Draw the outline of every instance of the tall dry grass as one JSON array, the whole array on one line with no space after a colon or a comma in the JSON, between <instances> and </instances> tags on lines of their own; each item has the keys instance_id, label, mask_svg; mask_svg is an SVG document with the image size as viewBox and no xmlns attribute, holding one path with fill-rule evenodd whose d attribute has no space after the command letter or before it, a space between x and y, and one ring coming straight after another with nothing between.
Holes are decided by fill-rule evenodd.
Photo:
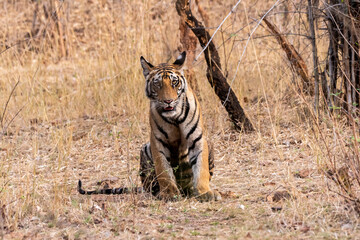
<instances>
[{"instance_id":1,"label":"tall dry grass","mask_svg":"<svg viewBox=\"0 0 360 240\"><path fill-rule=\"evenodd\" d=\"M90 215L99 208L96 201L76 197L76 179L83 178L91 184L110 175L119 177L118 183L129 185L139 183L137 175L138 153L140 146L147 141L149 135L148 116L148 102L144 93L144 81L139 62L140 55L155 63L171 61L177 56L179 44L178 18L173 1L91 1L34 2L28 1L3 1L0 8L0 114L18 79L19 83L11 96L4 118L4 125L11 123L0 140L0 234L31 228L65 228L66 236L78 238L84 234L84 230L69 227L68 222L76 226L95 226L96 222L106 218L116 233L130 229L127 233L138 232L135 227L138 198L132 197L133 205L121 200L95 216ZM226 167L239 160L241 151L256 154L257 161L254 171L261 171L268 158L284 162L291 157L283 146L293 144L286 139L286 134L296 134L306 146L306 151L321 170L329 156L345 157L348 149L345 143L339 146L338 141L346 143L352 134L341 118L330 118L325 113L320 125L315 127L311 114L313 100L298 94L298 80L274 38L255 38L269 33L264 27L259 28L248 46L237 75L235 71L248 35L255 23L253 18L271 6L271 2L255 1L254 3L244 2L229 19L215 38L223 62L224 70L241 103L245 107L257 130L248 140L252 147L246 146L247 138L241 133L233 133L225 111L217 100L205 77L206 67L202 58L193 64L200 88L201 103L209 135L218 145L216 152L220 166L217 171L231 171ZM202 1L203 6L210 17L210 33L236 1ZM304 30L299 24L302 18L294 14L284 23L284 19L278 15L272 16L283 31L299 33ZM303 37L289 35L289 40L294 44L304 58L310 61L309 43ZM311 204L297 201L282 218L301 215L302 222L309 220L302 210ZM150 214L144 219L151 219L151 215L162 211L163 203L153 201L146 207ZM231 174L219 182L221 188L228 189L239 184ZM51 4L57 12L57 18L46 17L42 4ZM118 217L122 214L133 217L132 224L120 225ZM251 218L256 215L263 216L265 210L252 210L244 218ZM288 171L282 184L289 185L293 178ZM277 228L280 223L273 215L270 226ZM253 177L273 174L281 169L274 167L271 173L260 173ZM37 20L33 20L37 2L39 4ZM32 36L33 28L41 29L40 34ZM236 206L234 213L227 209L225 213L236 217ZM33 230L38 234L26 236L50 237ZM323 209L316 212L314 216L321 218ZM334 196L324 188L320 190L326 195ZM247 174L243 181L252 186ZM12 117L23 107L18 116L11 122ZM324 145L331 149L331 154L325 150ZM185 203L184 211L192 208ZM190 236L198 235L195 229ZM235 145L226 145L233 140ZM271 149L272 158L267 155ZM325 230L331 232L327 224ZM323 48L320 55L327 51Z\"/></svg>"}]
</instances>

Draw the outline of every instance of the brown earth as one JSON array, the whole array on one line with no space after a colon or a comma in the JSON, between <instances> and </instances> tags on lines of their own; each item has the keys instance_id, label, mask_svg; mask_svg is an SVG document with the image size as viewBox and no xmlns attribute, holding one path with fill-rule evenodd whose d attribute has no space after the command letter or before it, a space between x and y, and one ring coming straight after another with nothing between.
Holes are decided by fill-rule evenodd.
<instances>
[{"instance_id":1,"label":"brown earth","mask_svg":"<svg viewBox=\"0 0 360 240\"><path fill-rule=\"evenodd\" d=\"M345 158L352 133L342 117L332 119L323 114L319 125L314 124L312 113L312 99L298 94L298 81L275 39L260 37L269 33L261 26L250 42L237 72L237 67L250 31L254 26L253 19L272 5L270 1L242 2L213 40L218 45L224 73L257 131L250 133L236 132L206 79L205 72L206 67L202 57L193 65L208 137L213 142L215 154L215 174L210 185L221 193L222 201L201 203L193 199L184 199L174 202L159 201L147 194L129 194L118 196L84 196L77 193L77 182L80 178L87 190L105 186L97 183L102 181L111 186L139 186L138 168L140 147L149 140L148 103L144 93L144 82L139 61L142 54L150 61L156 63L175 60L179 45L178 18L173 1L118 1L91 0L85 1L51 1L59 12L60 28L55 20L46 18L43 8L39 8L39 20L33 25L33 18L37 1L3 1L0 6L0 115L5 117L0 129L0 238L8 239L250 239L359 239L359 217L337 192L338 188L323 173L330 156L339 161ZM237 1L224 1L202 0L201 4L209 17L211 33ZM270 17L281 29L288 32L305 31L304 25L299 27L300 15L294 14L285 23L280 14ZM309 65L310 57L309 42L297 35L289 38ZM21 42L34 28L47 30L30 41ZM326 48L319 47L319 57L326 56ZM19 84L11 95L14 86L19 79ZM283 11L280 6L275 12Z\"/></svg>"}]
</instances>

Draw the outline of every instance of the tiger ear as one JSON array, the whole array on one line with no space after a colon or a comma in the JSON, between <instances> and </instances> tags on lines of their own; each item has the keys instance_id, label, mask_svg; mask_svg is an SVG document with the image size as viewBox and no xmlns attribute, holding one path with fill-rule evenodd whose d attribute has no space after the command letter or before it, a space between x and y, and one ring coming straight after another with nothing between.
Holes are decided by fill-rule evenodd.
<instances>
[{"instance_id":1,"label":"tiger ear","mask_svg":"<svg viewBox=\"0 0 360 240\"><path fill-rule=\"evenodd\" d=\"M183 52L178 56L176 60L173 64L177 69L181 69L184 64L186 57L186 53L185 51Z\"/></svg>"},{"instance_id":2,"label":"tiger ear","mask_svg":"<svg viewBox=\"0 0 360 240\"><path fill-rule=\"evenodd\" d=\"M143 72L145 79L147 76L151 71L154 66L150 63L142 56L140 58L141 65L143 69Z\"/></svg>"}]
</instances>

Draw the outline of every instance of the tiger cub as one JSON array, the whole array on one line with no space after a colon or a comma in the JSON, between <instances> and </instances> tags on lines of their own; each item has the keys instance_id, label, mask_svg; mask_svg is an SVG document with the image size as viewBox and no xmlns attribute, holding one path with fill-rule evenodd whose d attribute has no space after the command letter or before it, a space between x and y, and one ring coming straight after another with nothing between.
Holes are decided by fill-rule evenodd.
<instances>
[{"instance_id":1,"label":"tiger cub","mask_svg":"<svg viewBox=\"0 0 360 240\"><path fill-rule=\"evenodd\" d=\"M214 162L212 151L205 138L205 130L202 121L199 103L195 95L189 87L181 69L184 64L187 52L183 52L172 65L164 63L154 66L141 56L140 60L146 82L145 87L146 96L150 99L150 123L151 131L149 143L144 144L140 152L140 176L144 189L138 188L131 189L127 188L122 188L104 189L92 191L86 191L81 188L82 183L79 179L78 190L80 194L121 194L131 192L141 192L143 189L162 199L169 200L174 200L182 196L194 196L201 201L220 200L222 196L216 191L211 189L209 185L210 180L213 174Z\"/></svg>"},{"instance_id":2,"label":"tiger cub","mask_svg":"<svg viewBox=\"0 0 360 240\"><path fill-rule=\"evenodd\" d=\"M151 129L150 138L150 142L142 146L140 154L140 174L144 189L150 189L154 194L163 199L173 199L181 195L190 196L194 196L202 201L219 200L220 196L218 192L210 189L209 182L213 174L214 162L213 156L205 137L205 130L203 125L199 102L189 86L185 78L181 69L184 64L187 52L183 52L172 65L164 63L154 66L142 57L140 59L146 83L145 92L150 101L150 123Z\"/></svg>"}]
</instances>

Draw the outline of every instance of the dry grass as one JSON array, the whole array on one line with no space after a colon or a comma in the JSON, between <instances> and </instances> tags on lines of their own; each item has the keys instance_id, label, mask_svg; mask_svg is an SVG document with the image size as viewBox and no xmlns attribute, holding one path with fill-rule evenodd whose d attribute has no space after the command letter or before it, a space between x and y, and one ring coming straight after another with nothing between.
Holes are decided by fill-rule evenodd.
<instances>
[{"instance_id":1,"label":"dry grass","mask_svg":"<svg viewBox=\"0 0 360 240\"><path fill-rule=\"evenodd\" d=\"M0 98L1 114L11 91L19 78L20 83L12 96L4 119L7 124L21 107L25 106L0 139L0 236L5 239L42 238L86 239L135 238L189 238L320 239L357 239L360 233L358 215L336 194L328 189L337 189L320 171L327 157L323 143L331 147L334 155L342 157L333 129L339 130L341 139L351 137L351 130L339 120L335 122L325 116L319 128L313 127L309 107L312 99L304 99L296 93L291 70L281 49L272 38L253 40L249 45L233 87L258 131L251 134L235 133L224 109L218 102L204 75L205 64L202 60L194 64L200 89L201 103L209 137L215 146L216 168L212 186L224 194L221 202L200 203L193 199L185 199L178 202L162 202L147 195L99 196L88 197L79 195L76 190L77 179L82 178L86 188L97 188L97 181L107 179L111 186L139 184L138 171L140 146L149 139L148 102L144 93L144 83L138 59L142 55L156 63L174 58L178 44L178 19L173 1L100 1L93 0L86 3L65 1L61 9L67 57L63 56L54 24L44 18L42 23L50 33L27 44L21 43L3 52L0 59ZM225 25L223 31L214 39L219 46L223 38L233 37L225 44L228 61L222 65L232 79L245 42L232 40L246 38L250 28L243 29L235 35L231 35L268 7L263 2L250 6L240 5L238 10ZM31 29L32 16L35 5L29 1L5 1L0 8L0 40L2 49L22 39ZM203 1L203 7L209 13L211 25L215 27L236 1ZM305 42L292 38L295 43L306 60L310 53ZM273 193L284 191L284 199L277 200ZM291 29L294 18L282 29ZM319 132L326 138L323 142L319 137ZM258 34L267 34L260 27ZM234 51L229 55L233 43Z\"/></svg>"}]
</instances>

